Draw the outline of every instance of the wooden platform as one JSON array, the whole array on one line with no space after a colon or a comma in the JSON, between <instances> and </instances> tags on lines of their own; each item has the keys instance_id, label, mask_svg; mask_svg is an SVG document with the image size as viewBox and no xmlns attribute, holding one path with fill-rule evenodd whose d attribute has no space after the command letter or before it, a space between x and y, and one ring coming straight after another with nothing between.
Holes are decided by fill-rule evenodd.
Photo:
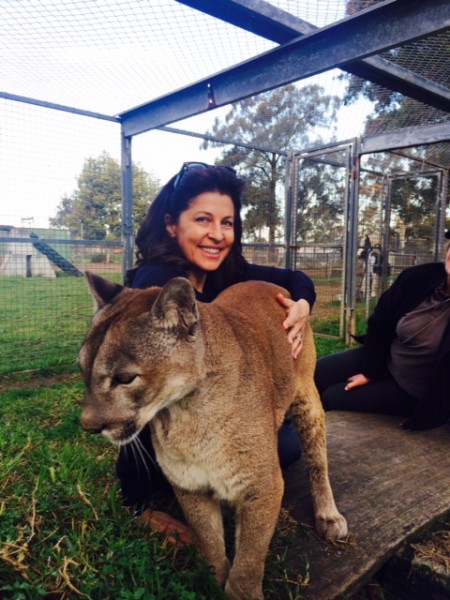
<instances>
[{"instance_id":1,"label":"wooden platform","mask_svg":"<svg viewBox=\"0 0 450 600\"><path fill-rule=\"evenodd\" d=\"M359 590L366 582L395 552L400 545L426 525L450 510L450 425L424 432L411 432L400 428L401 418L358 413L333 411L327 413L328 447L330 478L337 505L348 521L350 534L346 543L325 543L313 533L302 536L287 547L288 574L294 578L304 567L305 556L309 563L309 583L301 593L306 600L328 600L348 598ZM283 505L297 521L313 525L312 507L302 460L285 471L285 495Z\"/></svg>"}]
</instances>

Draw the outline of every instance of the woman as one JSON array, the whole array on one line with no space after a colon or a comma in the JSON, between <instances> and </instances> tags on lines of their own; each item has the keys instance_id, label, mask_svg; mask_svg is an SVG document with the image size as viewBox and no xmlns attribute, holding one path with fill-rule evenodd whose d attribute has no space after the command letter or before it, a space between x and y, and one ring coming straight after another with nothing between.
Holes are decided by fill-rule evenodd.
<instances>
[{"instance_id":1,"label":"woman","mask_svg":"<svg viewBox=\"0 0 450 600\"><path fill-rule=\"evenodd\" d=\"M397 415L408 417L402 426L409 429L428 429L445 423L450 417L450 241L445 246L444 262L424 264L408 268L401 273L392 285L380 298L368 322L367 332L363 339L363 346L319 359L316 370L316 381L325 410L346 410Z\"/></svg>"},{"instance_id":2,"label":"woman","mask_svg":"<svg viewBox=\"0 0 450 600\"><path fill-rule=\"evenodd\" d=\"M282 324L287 334L287 343L291 343L293 359L298 358L302 345L302 334L315 299L314 285L307 275L299 271L249 264L242 255L242 223L240 213L244 181L237 177L233 169L221 166L212 166L201 163L184 163L179 173L164 186L150 207L136 238L137 260L136 267L127 273L126 284L135 288L162 286L174 277L185 276L191 281L199 301L210 302L224 289L236 283L249 280L262 280L277 284L289 290L292 300L279 294L276 298L286 311L286 318ZM126 446L120 450L117 467L125 504L145 509L151 498L157 496L159 491L172 491L156 463L149 432L147 427L141 433L138 441L140 448L139 459ZM287 466L300 457L299 440L291 424L287 421L279 432L279 452L281 466ZM174 526L174 521L163 515L162 523L155 520L155 513L152 513L152 525L159 530ZM180 531L179 523L175 523L176 528Z\"/></svg>"}]
</instances>

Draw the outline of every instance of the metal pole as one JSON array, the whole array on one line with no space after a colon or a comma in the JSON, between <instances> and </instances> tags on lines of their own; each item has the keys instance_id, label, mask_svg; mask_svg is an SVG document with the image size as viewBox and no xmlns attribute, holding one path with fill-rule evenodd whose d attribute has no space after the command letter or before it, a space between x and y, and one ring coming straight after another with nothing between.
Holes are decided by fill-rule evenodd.
<instances>
[{"instance_id":1,"label":"metal pole","mask_svg":"<svg viewBox=\"0 0 450 600\"><path fill-rule=\"evenodd\" d=\"M388 176L386 180L387 181L384 212L384 227L383 242L381 250L381 254L383 258L381 274L381 293L387 289L388 285L388 267L389 257L390 235L391 208L392 204L392 178Z\"/></svg>"},{"instance_id":2,"label":"metal pole","mask_svg":"<svg viewBox=\"0 0 450 600\"><path fill-rule=\"evenodd\" d=\"M299 157L294 153L290 153L287 158L286 165L285 192L285 241L286 245L285 262L286 268L295 268L296 250L295 252L296 241L297 219L298 182L298 169Z\"/></svg>"},{"instance_id":3,"label":"metal pole","mask_svg":"<svg viewBox=\"0 0 450 600\"><path fill-rule=\"evenodd\" d=\"M122 271L124 277L127 270L131 268L133 264L134 243L133 226L133 204L132 157L131 152L132 138L124 135L122 129L121 164L121 180L122 202L122 242L123 246Z\"/></svg>"},{"instance_id":4,"label":"metal pole","mask_svg":"<svg viewBox=\"0 0 450 600\"><path fill-rule=\"evenodd\" d=\"M445 218L446 198L446 194L448 187L448 170L443 170L439 172L438 177L435 218L435 232L434 255L434 261L442 260L443 243L445 231Z\"/></svg>"},{"instance_id":5,"label":"metal pole","mask_svg":"<svg viewBox=\"0 0 450 600\"><path fill-rule=\"evenodd\" d=\"M345 222L344 255L345 275L343 283L343 302L341 302L341 329L340 333L346 343L351 343L351 335L355 334L356 326L355 320L356 290L357 250L358 224L359 196L360 155L358 141L355 139L347 149L347 184L345 194Z\"/></svg>"}]
</instances>

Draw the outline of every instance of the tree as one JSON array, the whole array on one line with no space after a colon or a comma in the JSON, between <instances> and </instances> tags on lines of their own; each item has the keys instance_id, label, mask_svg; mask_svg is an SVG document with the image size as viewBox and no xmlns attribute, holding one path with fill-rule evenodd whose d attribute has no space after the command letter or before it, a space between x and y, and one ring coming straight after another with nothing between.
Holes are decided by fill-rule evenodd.
<instances>
[{"instance_id":1,"label":"tree","mask_svg":"<svg viewBox=\"0 0 450 600\"><path fill-rule=\"evenodd\" d=\"M435 208L438 180L434 177L421 177L421 178L398 180L393 186L392 195L392 211L396 215L398 224L404 229L405 241L413 242L418 239L426 240L431 243L434 236Z\"/></svg>"},{"instance_id":2,"label":"tree","mask_svg":"<svg viewBox=\"0 0 450 600\"><path fill-rule=\"evenodd\" d=\"M298 214L296 235L298 240L308 243L342 243L344 228L344 204L346 175L345 162L333 164L327 164L327 156L310 159L306 159L301 162L301 175L299 185Z\"/></svg>"},{"instance_id":3,"label":"tree","mask_svg":"<svg viewBox=\"0 0 450 600\"><path fill-rule=\"evenodd\" d=\"M51 225L58 228L66 227L71 231L72 237L91 240L120 239L121 235L121 180L119 163L104 151L99 157L86 159L81 172L77 180L78 186L71 196L64 196L57 209L55 217L49 220ZM143 220L149 204L156 194L160 185L159 181L147 173L138 165L133 165L133 216L136 224L140 224Z\"/></svg>"},{"instance_id":4,"label":"tree","mask_svg":"<svg viewBox=\"0 0 450 600\"><path fill-rule=\"evenodd\" d=\"M233 105L223 122L216 119L211 132L206 132L211 136L232 141L239 141L254 147L250 148L237 145L223 151L218 163L240 168L245 174L249 184L244 200L244 228L246 236L251 240L260 241L267 229L269 243L275 243L281 219L280 204L277 199L284 174L285 154L288 150L300 149L319 142L321 129L330 127L340 102L337 97L326 96L322 87L317 85L308 85L301 88L291 84L266 93L243 100ZM203 147L223 145L218 142L205 140ZM268 151L263 148L274 149Z\"/></svg>"}]
</instances>

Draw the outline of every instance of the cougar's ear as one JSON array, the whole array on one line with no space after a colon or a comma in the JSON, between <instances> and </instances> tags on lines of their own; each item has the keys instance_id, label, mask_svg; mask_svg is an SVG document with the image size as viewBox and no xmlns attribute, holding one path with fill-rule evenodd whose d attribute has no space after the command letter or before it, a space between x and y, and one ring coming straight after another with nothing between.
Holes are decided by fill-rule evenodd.
<instances>
[{"instance_id":1,"label":"cougar's ear","mask_svg":"<svg viewBox=\"0 0 450 600\"><path fill-rule=\"evenodd\" d=\"M107 304L111 303L118 294L123 290L123 286L109 281L87 270L85 273L89 286L90 290L96 304L96 309L99 310Z\"/></svg>"},{"instance_id":2,"label":"cougar's ear","mask_svg":"<svg viewBox=\"0 0 450 600\"><path fill-rule=\"evenodd\" d=\"M181 331L188 335L194 335L199 318L194 289L189 281L184 278L179 277L171 280L164 286L152 307L152 316L156 324L164 328Z\"/></svg>"}]
</instances>

